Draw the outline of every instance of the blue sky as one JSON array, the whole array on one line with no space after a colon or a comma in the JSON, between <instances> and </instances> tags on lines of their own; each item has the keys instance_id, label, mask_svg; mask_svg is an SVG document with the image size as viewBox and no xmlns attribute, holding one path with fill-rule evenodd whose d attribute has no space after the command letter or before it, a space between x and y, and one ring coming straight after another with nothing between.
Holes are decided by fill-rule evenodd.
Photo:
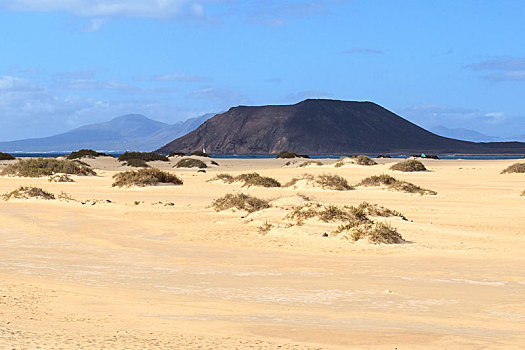
<instances>
[{"instance_id":1,"label":"blue sky","mask_svg":"<svg viewBox=\"0 0 525 350\"><path fill-rule=\"evenodd\" d=\"M524 36L525 2L521 1L311 0L249 0L0 0L0 141L51 135L90 123L105 121L122 114L140 113L154 119L170 123L207 113L224 111L233 106L295 103L307 98L324 98L373 101L424 127L443 125L453 128L461 127L496 136L525 135L525 53Z\"/></svg>"}]
</instances>

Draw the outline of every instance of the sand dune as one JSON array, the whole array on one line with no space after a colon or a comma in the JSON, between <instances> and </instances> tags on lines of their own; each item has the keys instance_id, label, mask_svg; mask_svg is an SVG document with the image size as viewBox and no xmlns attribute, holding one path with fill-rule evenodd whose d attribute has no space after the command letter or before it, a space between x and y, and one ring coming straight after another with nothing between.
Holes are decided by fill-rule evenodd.
<instances>
[{"instance_id":1,"label":"sand dune","mask_svg":"<svg viewBox=\"0 0 525 350\"><path fill-rule=\"evenodd\" d=\"M113 188L112 177L116 172L130 169L109 158L82 159L97 168L98 176L72 176L74 183L49 182L47 178L0 177L0 195L22 186L38 186L54 194L67 193L72 200L41 200L37 199L0 201L0 349L103 349L277 349L346 349L350 348L409 349L522 348L525 341L525 229L524 174L499 174L513 160L425 160L427 172L401 173L388 170L394 159L380 159L378 165L333 167L334 160L321 160L325 165L300 168L285 165L288 160L264 159L257 160L217 159L219 165L199 174L196 169L172 169L177 160L151 164L174 173L185 182L182 186ZM356 242L336 236L323 237L335 225L313 220L301 226L287 227L284 218L290 209L308 200L337 206L356 205L365 201L401 212L408 220L395 217L373 219L393 224L408 243L377 246L363 240ZM208 182L219 173L238 174L255 171L284 183L303 174L338 174L354 185L370 175L388 174L438 192L434 197L360 186L348 191L334 191L306 185L282 188L242 187L242 183ZM250 214L236 210L217 211L209 207L213 200L229 193L245 193L271 201L272 208ZM260 234L259 227L268 222L275 225L267 234Z\"/></svg>"}]
</instances>

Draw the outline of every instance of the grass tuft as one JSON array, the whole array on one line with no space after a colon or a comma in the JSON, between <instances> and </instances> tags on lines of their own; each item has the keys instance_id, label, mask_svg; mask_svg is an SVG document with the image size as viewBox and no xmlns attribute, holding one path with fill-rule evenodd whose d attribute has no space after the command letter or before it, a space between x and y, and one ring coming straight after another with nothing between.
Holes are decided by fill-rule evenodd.
<instances>
[{"instance_id":1,"label":"grass tuft","mask_svg":"<svg viewBox=\"0 0 525 350\"><path fill-rule=\"evenodd\" d=\"M39 199L52 200L56 197L52 194L43 190L43 189L35 187L24 187L22 186L17 189L2 196L4 200L8 200L12 198L21 199L37 198Z\"/></svg>"},{"instance_id":2,"label":"grass tuft","mask_svg":"<svg viewBox=\"0 0 525 350\"><path fill-rule=\"evenodd\" d=\"M48 176L59 173L85 176L90 175L96 175L95 171L87 166L80 164L75 161L65 160L59 160L52 158L33 158L29 159L21 159L16 163L6 166L1 173L1 175L28 177L41 177Z\"/></svg>"},{"instance_id":3,"label":"grass tuft","mask_svg":"<svg viewBox=\"0 0 525 350\"><path fill-rule=\"evenodd\" d=\"M113 176L114 180L113 187L125 187L138 186L142 187L147 186L153 186L161 183L179 185L183 184L182 180L175 175L155 168L148 168L134 171L132 170L118 173Z\"/></svg>"},{"instance_id":4,"label":"grass tuft","mask_svg":"<svg viewBox=\"0 0 525 350\"><path fill-rule=\"evenodd\" d=\"M525 173L525 163L516 163L512 165L511 165L502 171L501 174L510 173Z\"/></svg>"},{"instance_id":5,"label":"grass tuft","mask_svg":"<svg viewBox=\"0 0 525 350\"><path fill-rule=\"evenodd\" d=\"M264 209L269 208L270 206L268 201L257 198L246 194L241 193L239 194L227 194L224 196L213 201L211 206L217 211L227 210L233 208L240 210L244 210L250 213Z\"/></svg>"},{"instance_id":6,"label":"grass tuft","mask_svg":"<svg viewBox=\"0 0 525 350\"><path fill-rule=\"evenodd\" d=\"M407 160L397 163L391 166L390 169L393 170L405 172L407 172L426 171L427 170L423 164L423 163L417 160L411 159L407 159Z\"/></svg>"},{"instance_id":7,"label":"grass tuft","mask_svg":"<svg viewBox=\"0 0 525 350\"><path fill-rule=\"evenodd\" d=\"M376 162L367 156L363 155L358 155L355 160L356 164L361 165L369 166L378 164Z\"/></svg>"}]
</instances>

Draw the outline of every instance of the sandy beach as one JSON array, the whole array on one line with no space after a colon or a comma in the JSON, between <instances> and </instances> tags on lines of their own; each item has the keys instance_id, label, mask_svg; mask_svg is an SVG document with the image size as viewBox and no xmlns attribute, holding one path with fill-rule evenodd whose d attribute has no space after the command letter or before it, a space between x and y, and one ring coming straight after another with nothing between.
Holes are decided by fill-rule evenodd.
<instances>
[{"instance_id":1,"label":"sandy beach","mask_svg":"<svg viewBox=\"0 0 525 350\"><path fill-rule=\"evenodd\" d=\"M97 176L72 176L74 183L54 183L45 178L0 177L0 195L30 184L55 194L67 193L71 200L13 199L0 202L0 349L432 349L521 349L525 343L525 197L520 195L525 188L525 174L499 174L517 160L422 160L429 171L406 173L389 170L390 165L400 160L380 158L375 166L348 165L334 168L335 159L323 159L324 166L296 167L302 160L270 159L215 159L220 165L207 167L205 174L194 169L173 169L177 159L149 164L176 174L185 182L182 186L112 187L114 173L130 169L109 157L82 159L97 171ZM365 201L401 212L408 220L399 217L379 218L395 227L407 242L402 244L374 244L324 234L332 229L319 221L289 228L283 220L290 208L306 199L329 205L356 205ZM301 174L338 174L354 185L370 175L388 174L435 191L437 195L421 195L360 186L346 192L303 185L277 188L247 187L210 180L220 173L236 175L254 171L284 183ZM210 206L213 200L229 193L245 193L271 201L271 208L253 213L229 210L217 212ZM258 228L269 222L274 228L264 235ZM1 161L0 170L11 161Z\"/></svg>"}]
</instances>

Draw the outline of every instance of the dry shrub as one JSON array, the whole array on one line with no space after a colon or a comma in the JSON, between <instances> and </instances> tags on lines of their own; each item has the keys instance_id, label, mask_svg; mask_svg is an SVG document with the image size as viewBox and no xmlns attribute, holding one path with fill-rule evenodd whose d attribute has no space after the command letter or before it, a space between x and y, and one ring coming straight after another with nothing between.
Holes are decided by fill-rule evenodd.
<instances>
[{"instance_id":1,"label":"dry shrub","mask_svg":"<svg viewBox=\"0 0 525 350\"><path fill-rule=\"evenodd\" d=\"M75 182L71 177L65 174L58 174L56 175L52 175L48 180L49 182L66 183L70 183Z\"/></svg>"},{"instance_id":2,"label":"dry shrub","mask_svg":"<svg viewBox=\"0 0 525 350\"><path fill-rule=\"evenodd\" d=\"M426 171L427 170L423 164L423 163L417 160L413 159L407 159L407 160L397 163L391 166L390 169L393 170L405 172L407 172Z\"/></svg>"},{"instance_id":3,"label":"dry shrub","mask_svg":"<svg viewBox=\"0 0 525 350\"><path fill-rule=\"evenodd\" d=\"M39 199L52 200L56 197L52 194L43 190L43 189L35 187L26 187L22 186L17 189L2 196L4 200L8 200L12 198L21 199L37 198Z\"/></svg>"},{"instance_id":4,"label":"dry shrub","mask_svg":"<svg viewBox=\"0 0 525 350\"><path fill-rule=\"evenodd\" d=\"M219 174L214 178L209 181L221 180L226 183L230 184L234 182L243 182L243 187L257 186L260 187L281 187L281 184L276 180L270 177L262 176L255 172L251 173L244 173L234 177L228 174Z\"/></svg>"},{"instance_id":5,"label":"dry shrub","mask_svg":"<svg viewBox=\"0 0 525 350\"><path fill-rule=\"evenodd\" d=\"M177 168L198 168L202 169L203 168L207 168L207 165L202 161L197 159L189 158L184 158L179 161L175 166Z\"/></svg>"},{"instance_id":6,"label":"dry shrub","mask_svg":"<svg viewBox=\"0 0 525 350\"><path fill-rule=\"evenodd\" d=\"M33 158L29 159L21 159L16 163L8 165L0 174L5 175L27 177L41 177L48 176L59 173L85 176L90 175L96 175L95 171L87 166L79 164L75 161L63 160L59 160L52 158Z\"/></svg>"},{"instance_id":7,"label":"dry shrub","mask_svg":"<svg viewBox=\"0 0 525 350\"><path fill-rule=\"evenodd\" d=\"M292 222L290 225L304 225L306 220L313 218L320 220L327 223L336 222L342 222L332 233L334 235L341 235L348 236L351 240L356 241L363 238L367 238L373 243L401 243L405 241L393 226L379 222L375 222L368 216L376 216L391 217L396 216L406 220L406 218L400 213L378 205L363 202L357 206L347 206L339 207L332 205L324 205L320 203L307 203L293 208L292 211L283 219Z\"/></svg>"},{"instance_id":8,"label":"dry shrub","mask_svg":"<svg viewBox=\"0 0 525 350\"><path fill-rule=\"evenodd\" d=\"M502 171L501 174L510 173L525 173L525 163L516 163L512 165L511 165Z\"/></svg>"},{"instance_id":9,"label":"dry shrub","mask_svg":"<svg viewBox=\"0 0 525 350\"><path fill-rule=\"evenodd\" d=\"M525 190L523 190L521 194L521 196L525 196Z\"/></svg>"},{"instance_id":10,"label":"dry shrub","mask_svg":"<svg viewBox=\"0 0 525 350\"><path fill-rule=\"evenodd\" d=\"M13 160L17 158L12 155L7 153L0 152L0 161L5 160Z\"/></svg>"},{"instance_id":11,"label":"dry shrub","mask_svg":"<svg viewBox=\"0 0 525 350\"><path fill-rule=\"evenodd\" d=\"M146 168L150 167L147 163L147 162L142 159L130 159L123 163L127 166L134 167Z\"/></svg>"},{"instance_id":12,"label":"dry shrub","mask_svg":"<svg viewBox=\"0 0 525 350\"><path fill-rule=\"evenodd\" d=\"M213 201L211 205L216 211L220 211L235 208L239 210L244 210L250 213L260 210L265 209L270 207L269 202L265 200L252 196L241 193L239 194L227 194L224 196Z\"/></svg>"},{"instance_id":13,"label":"dry shrub","mask_svg":"<svg viewBox=\"0 0 525 350\"><path fill-rule=\"evenodd\" d=\"M382 174L377 176L373 176L363 179L357 186L380 186L385 185L389 189L395 191L410 193L417 193L421 195L436 195L437 192L427 189L422 188L414 184L404 181L399 180L389 175L385 174Z\"/></svg>"},{"instance_id":14,"label":"dry shrub","mask_svg":"<svg viewBox=\"0 0 525 350\"><path fill-rule=\"evenodd\" d=\"M300 164L298 167L303 168L301 167L305 167L309 165L314 165L321 166L324 164L320 161L316 161L310 160L312 161L307 161Z\"/></svg>"},{"instance_id":15,"label":"dry shrub","mask_svg":"<svg viewBox=\"0 0 525 350\"><path fill-rule=\"evenodd\" d=\"M364 165L368 166L372 165L376 165L377 163L373 160L367 156L363 155L358 155L355 160L356 164L360 165Z\"/></svg>"},{"instance_id":16,"label":"dry shrub","mask_svg":"<svg viewBox=\"0 0 525 350\"><path fill-rule=\"evenodd\" d=\"M315 182L324 189L328 189L341 191L346 190L351 190L354 188L348 184L347 180L342 177L338 175L326 174L317 176Z\"/></svg>"},{"instance_id":17,"label":"dry shrub","mask_svg":"<svg viewBox=\"0 0 525 350\"><path fill-rule=\"evenodd\" d=\"M182 180L175 175L155 168L147 168L134 171L127 171L118 173L113 176L114 180L113 187L149 186L153 186L162 183L177 185L181 185L183 184Z\"/></svg>"},{"instance_id":18,"label":"dry shrub","mask_svg":"<svg viewBox=\"0 0 525 350\"><path fill-rule=\"evenodd\" d=\"M276 157L277 159L282 158L309 158L309 156L307 155L301 155L294 152L282 151L280 153L276 155Z\"/></svg>"}]
</instances>

